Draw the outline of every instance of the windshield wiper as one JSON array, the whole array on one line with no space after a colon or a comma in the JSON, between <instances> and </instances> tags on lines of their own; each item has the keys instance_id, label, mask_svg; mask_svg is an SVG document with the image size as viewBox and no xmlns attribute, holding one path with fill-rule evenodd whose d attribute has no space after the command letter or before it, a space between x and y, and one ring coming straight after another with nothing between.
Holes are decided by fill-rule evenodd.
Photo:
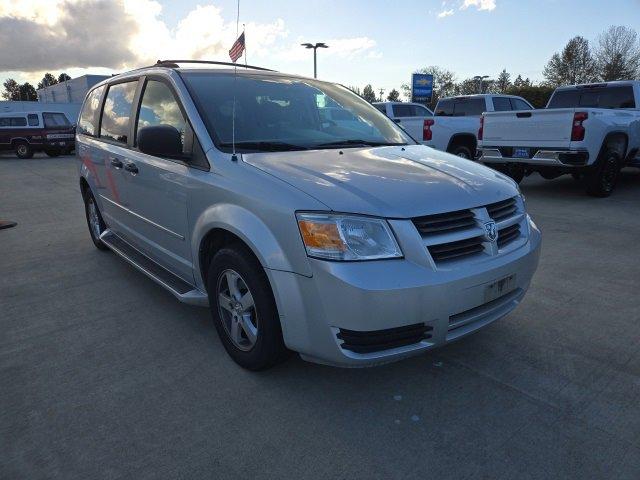
<instances>
[{"instance_id":1,"label":"windshield wiper","mask_svg":"<svg viewBox=\"0 0 640 480\"><path fill-rule=\"evenodd\" d=\"M285 151L308 150L308 148L304 146L277 141L242 141L235 143L236 148L244 150L269 151L273 152L276 151ZM233 142L225 142L220 144L221 147L233 147Z\"/></svg>"},{"instance_id":2,"label":"windshield wiper","mask_svg":"<svg viewBox=\"0 0 640 480\"><path fill-rule=\"evenodd\" d=\"M331 148L367 146L377 147L378 146L391 146L408 145L405 143L381 142L363 140L361 139L349 139L345 140L342 140L331 142L317 144L312 147L315 148Z\"/></svg>"}]
</instances>

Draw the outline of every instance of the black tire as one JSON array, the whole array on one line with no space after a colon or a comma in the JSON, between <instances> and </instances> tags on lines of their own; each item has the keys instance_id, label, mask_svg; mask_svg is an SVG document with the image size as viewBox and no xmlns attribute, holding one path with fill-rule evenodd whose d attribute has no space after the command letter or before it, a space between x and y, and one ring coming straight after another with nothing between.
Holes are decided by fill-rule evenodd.
<instances>
[{"instance_id":1,"label":"black tire","mask_svg":"<svg viewBox=\"0 0 640 480\"><path fill-rule=\"evenodd\" d=\"M61 153L62 152L58 149L47 149L46 151L45 149L45 154L50 157L58 157Z\"/></svg>"},{"instance_id":2,"label":"black tire","mask_svg":"<svg viewBox=\"0 0 640 480\"><path fill-rule=\"evenodd\" d=\"M244 246L237 244L220 249L212 259L207 272L207 289L212 317L220 338L227 352L237 364L249 370L256 371L267 369L284 360L289 353L284 344L278 312L274 298L266 273L254 255ZM257 331L252 344L248 334L241 332L247 339L245 345L238 345L232 338L232 334L229 330L231 321L229 309L220 305L220 292L225 297L234 300L230 287L228 296L224 294L225 284L229 287L227 275L231 272L237 273L246 289L252 296L253 306L249 315ZM241 300L235 297L236 304Z\"/></svg>"},{"instance_id":3,"label":"black tire","mask_svg":"<svg viewBox=\"0 0 640 480\"><path fill-rule=\"evenodd\" d=\"M33 157L34 153L32 147L28 143L24 142L19 142L14 145L15 152L17 157L21 159L28 159Z\"/></svg>"},{"instance_id":4,"label":"black tire","mask_svg":"<svg viewBox=\"0 0 640 480\"><path fill-rule=\"evenodd\" d=\"M471 151L468 146L462 145L456 145L451 148L450 154L451 153L459 157L464 158L469 160L473 160L473 156Z\"/></svg>"},{"instance_id":5,"label":"black tire","mask_svg":"<svg viewBox=\"0 0 640 480\"><path fill-rule=\"evenodd\" d=\"M610 196L616 185L620 175L621 165L620 157L616 152L609 150L605 150L599 157L596 163L585 175L585 188L588 195L602 198Z\"/></svg>"},{"instance_id":6,"label":"black tire","mask_svg":"<svg viewBox=\"0 0 640 480\"><path fill-rule=\"evenodd\" d=\"M524 166L516 163L511 163L504 165L496 166L495 169L508 176L518 184L520 184L524 177L526 173Z\"/></svg>"},{"instance_id":7,"label":"black tire","mask_svg":"<svg viewBox=\"0 0 640 480\"><path fill-rule=\"evenodd\" d=\"M106 226L101 215L97 204L91 191L87 188L83 195L85 207L85 214L91 238L95 246L100 250L106 251L110 249L103 243L100 238L100 234L106 229ZM98 220L99 232L95 231L92 225L91 212L92 204L95 209Z\"/></svg>"}]
</instances>

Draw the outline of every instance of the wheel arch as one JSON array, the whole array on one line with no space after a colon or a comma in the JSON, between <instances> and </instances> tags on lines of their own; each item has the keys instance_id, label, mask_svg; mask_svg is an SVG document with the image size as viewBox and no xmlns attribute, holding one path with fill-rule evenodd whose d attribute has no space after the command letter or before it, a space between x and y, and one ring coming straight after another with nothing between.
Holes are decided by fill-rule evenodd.
<instances>
[{"instance_id":1,"label":"wheel arch","mask_svg":"<svg viewBox=\"0 0 640 480\"><path fill-rule=\"evenodd\" d=\"M224 246L238 241L253 254L263 268L287 271L295 271L285 253L285 249L276 238L268 226L263 223L256 215L240 206L229 204L219 204L205 211L196 222L191 239L196 283L200 286L205 287L206 269L215 252Z\"/></svg>"},{"instance_id":2,"label":"wheel arch","mask_svg":"<svg viewBox=\"0 0 640 480\"><path fill-rule=\"evenodd\" d=\"M477 140L476 136L471 133L460 133L454 134L450 139L446 151L450 153L453 148L457 146L462 145L467 147L471 150L472 158L474 157L477 150Z\"/></svg>"},{"instance_id":3,"label":"wheel arch","mask_svg":"<svg viewBox=\"0 0 640 480\"><path fill-rule=\"evenodd\" d=\"M23 137L13 137L10 142L11 146L15 148L15 146L19 143L25 143L29 145L30 145L30 143L28 139Z\"/></svg>"},{"instance_id":4,"label":"wheel arch","mask_svg":"<svg viewBox=\"0 0 640 480\"><path fill-rule=\"evenodd\" d=\"M603 141L601 149L601 154L607 150L613 150L620 155L620 161L624 161L626 157L628 145L628 136L626 132L618 131L614 131L607 133Z\"/></svg>"}]
</instances>

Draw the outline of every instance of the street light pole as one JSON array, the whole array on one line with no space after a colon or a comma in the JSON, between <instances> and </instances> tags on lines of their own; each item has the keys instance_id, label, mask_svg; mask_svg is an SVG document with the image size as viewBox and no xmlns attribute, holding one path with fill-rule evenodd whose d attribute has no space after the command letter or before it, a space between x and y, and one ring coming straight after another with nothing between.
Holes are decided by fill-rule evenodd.
<instances>
[{"instance_id":1,"label":"street light pole","mask_svg":"<svg viewBox=\"0 0 640 480\"><path fill-rule=\"evenodd\" d=\"M482 85L483 79L489 78L489 76L488 75L484 75L482 76L478 75L473 77L475 81L476 80L479 81L479 92L477 93L482 93Z\"/></svg>"},{"instance_id":2,"label":"street light pole","mask_svg":"<svg viewBox=\"0 0 640 480\"><path fill-rule=\"evenodd\" d=\"M308 49L313 49L314 57L314 78L317 78L317 49L320 48L330 48L326 44L322 42L319 42L314 44L308 43L304 43L300 45L303 46Z\"/></svg>"}]
</instances>

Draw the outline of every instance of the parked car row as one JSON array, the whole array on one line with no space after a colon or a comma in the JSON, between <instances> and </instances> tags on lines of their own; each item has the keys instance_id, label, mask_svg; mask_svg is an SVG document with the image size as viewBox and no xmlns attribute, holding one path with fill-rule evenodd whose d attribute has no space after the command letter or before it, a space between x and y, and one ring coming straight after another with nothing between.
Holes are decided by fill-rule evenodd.
<instances>
[{"instance_id":1,"label":"parked car row","mask_svg":"<svg viewBox=\"0 0 640 480\"><path fill-rule=\"evenodd\" d=\"M564 174L571 174L576 178L583 180L588 194L601 197L609 196L615 187L621 169L626 166L640 167L640 81L619 81L613 82L561 87L555 90L545 109L513 112L484 112L479 132L478 160L508 174L519 183L525 175L536 172L549 180Z\"/></svg>"},{"instance_id":2,"label":"parked car row","mask_svg":"<svg viewBox=\"0 0 640 480\"><path fill-rule=\"evenodd\" d=\"M377 108L399 124L414 138L426 145L468 159L475 159L508 175L518 183L527 175L537 171L543 178L552 179L564 174L569 174L584 182L588 194L602 197L610 195L615 187L621 169L626 166L640 167L640 81L618 81L614 82L558 87L544 109L535 109L522 97L492 94L450 97L439 100L433 113L421 105L395 102L374 103ZM398 116L400 111L411 113L404 117Z\"/></svg>"},{"instance_id":3,"label":"parked car row","mask_svg":"<svg viewBox=\"0 0 640 480\"><path fill-rule=\"evenodd\" d=\"M43 151L50 157L71 153L75 147L75 129L63 112L11 112L9 113L0 113L0 151L14 151L17 157L23 159L31 158L35 152Z\"/></svg>"}]
</instances>

